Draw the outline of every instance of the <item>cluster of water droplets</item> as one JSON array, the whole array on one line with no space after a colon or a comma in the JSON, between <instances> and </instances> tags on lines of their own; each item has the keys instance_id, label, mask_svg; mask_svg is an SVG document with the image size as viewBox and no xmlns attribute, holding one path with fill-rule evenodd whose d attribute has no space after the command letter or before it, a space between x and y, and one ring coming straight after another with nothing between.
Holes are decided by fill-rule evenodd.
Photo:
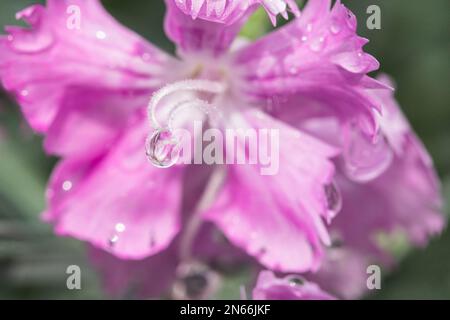
<instances>
[{"instance_id":1,"label":"cluster of water droplets","mask_svg":"<svg viewBox=\"0 0 450 320\"><path fill-rule=\"evenodd\" d=\"M114 228L114 232L112 236L109 238L108 243L110 247L114 247L119 240L122 234L126 231L126 227L125 224L121 223L117 223Z\"/></svg>"}]
</instances>

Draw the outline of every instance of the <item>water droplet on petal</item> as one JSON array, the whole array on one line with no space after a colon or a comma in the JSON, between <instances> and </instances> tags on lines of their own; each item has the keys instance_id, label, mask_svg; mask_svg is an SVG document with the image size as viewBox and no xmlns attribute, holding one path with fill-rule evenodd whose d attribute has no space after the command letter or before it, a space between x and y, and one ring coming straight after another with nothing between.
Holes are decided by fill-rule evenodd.
<instances>
[{"instance_id":1,"label":"water droplet on petal","mask_svg":"<svg viewBox=\"0 0 450 320\"><path fill-rule=\"evenodd\" d=\"M302 36L301 40L302 42L306 42L308 39L308 37L306 36Z\"/></svg>"},{"instance_id":2,"label":"water droplet on petal","mask_svg":"<svg viewBox=\"0 0 450 320\"><path fill-rule=\"evenodd\" d=\"M341 30L341 27L339 23L337 22L339 21L332 21L330 28L330 32L335 35L339 34Z\"/></svg>"},{"instance_id":3,"label":"water droplet on petal","mask_svg":"<svg viewBox=\"0 0 450 320\"><path fill-rule=\"evenodd\" d=\"M106 33L104 31L100 30L96 32L96 38L100 40L102 40L106 38Z\"/></svg>"},{"instance_id":4,"label":"water droplet on petal","mask_svg":"<svg viewBox=\"0 0 450 320\"><path fill-rule=\"evenodd\" d=\"M302 277L296 276L288 276L286 279L289 283L290 286L295 287L302 286L305 282L305 281Z\"/></svg>"},{"instance_id":5,"label":"water droplet on petal","mask_svg":"<svg viewBox=\"0 0 450 320\"><path fill-rule=\"evenodd\" d=\"M329 210L331 214L331 218L333 217L341 210L342 206L342 198L340 193L335 183L336 182L333 182L324 186L327 203L328 210Z\"/></svg>"},{"instance_id":6,"label":"water droplet on petal","mask_svg":"<svg viewBox=\"0 0 450 320\"><path fill-rule=\"evenodd\" d=\"M71 181L67 180L65 181L64 181L62 185L62 189L67 192L71 190L73 186L73 183Z\"/></svg>"},{"instance_id":7,"label":"water droplet on petal","mask_svg":"<svg viewBox=\"0 0 450 320\"><path fill-rule=\"evenodd\" d=\"M126 226L122 223L117 223L115 227L115 230L120 233L124 232L126 228Z\"/></svg>"},{"instance_id":8,"label":"water droplet on petal","mask_svg":"<svg viewBox=\"0 0 450 320\"><path fill-rule=\"evenodd\" d=\"M370 138L359 132L353 132L352 136L344 149L343 157L346 175L352 180L360 182L366 182L374 179L380 175L389 167L392 162L393 156L393 152L386 140L382 136L378 136L375 141L370 141Z\"/></svg>"},{"instance_id":9,"label":"water droplet on petal","mask_svg":"<svg viewBox=\"0 0 450 320\"><path fill-rule=\"evenodd\" d=\"M306 27L306 29L309 33L310 32L313 30L313 25L310 23L308 23Z\"/></svg>"},{"instance_id":10,"label":"water droplet on petal","mask_svg":"<svg viewBox=\"0 0 450 320\"><path fill-rule=\"evenodd\" d=\"M312 41L310 45L310 49L315 52L319 52L320 51L324 48L325 43L325 39L322 35L322 37L316 38Z\"/></svg>"},{"instance_id":11,"label":"water droplet on petal","mask_svg":"<svg viewBox=\"0 0 450 320\"><path fill-rule=\"evenodd\" d=\"M125 224L119 222L119 223L116 224L114 228L115 232L112 236L108 241L110 247L113 247L119 240L119 234L123 233L126 229L126 228Z\"/></svg>"},{"instance_id":12,"label":"water droplet on petal","mask_svg":"<svg viewBox=\"0 0 450 320\"><path fill-rule=\"evenodd\" d=\"M148 137L146 145L146 153L148 158L152 164L159 168L167 168L175 165L179 158L180 154L180 145L178 139L175 138L170 129L166 128L162 128L157 130Z\"/></svg>"},{"instance_id":13,"label":"water droplet on petal","mask_svg":"<svg viewBox=\"0 0 450 320\"><path fill-rule=\"evenodd\" d=\"M108 243L109 241L109 246L111 247L115 246L115 245L118 241L119 240L119 236L118 235L114 235L109 239Z\"/></svg>"}]
</instances>

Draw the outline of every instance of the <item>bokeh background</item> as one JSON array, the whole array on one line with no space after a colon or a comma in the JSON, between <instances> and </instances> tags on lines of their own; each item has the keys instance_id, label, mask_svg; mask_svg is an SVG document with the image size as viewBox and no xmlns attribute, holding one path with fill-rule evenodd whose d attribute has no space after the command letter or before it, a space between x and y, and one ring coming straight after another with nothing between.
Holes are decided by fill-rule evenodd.
<instances>
[{"instance_id":1,"label":"bokeh background","mask_svg":"<svg viewBox=\"0 0 450 320\"><path fill-rule=\"evenodd\" d=\"M42 151L41 138L35 135L22 120L19 109L4 92L0 91L0 299L100 299L106 297L100 287L98 276L86 260L84 244L72 239L57 238L52 233L51 228L40 221L39 214L44 207L45 184L57 159L46 156ZM397 97L410 121L432 155L442 181L444 198L450 202L450 0L421 1L417 0L350 0L344 2L358 17L360 34L372 41L365 48L381 62L381 70L391 75L397 82ZM406 252L399 250L404 257L396 270L383 278L382 289L371 295L368 299L431 299L450 299L450 230L446 230L443 235L433 240L429 247ZM164 9L163 0L104 0L104 5L118 20L166 50L173 52L174 48L165 36L162 27ZM1 0L0 5L0 25L15 24L14 13L30 4L43 1L21 0ZM82 268L82 290L69 291L66 287L66 267L75 264ZM258 14L242 32L249 37L257 37L271 29L264 15ZM366 8L372 4L380 5L382 16L381 30L368 30L365 23L367 17ZM243 276L228 280L228 285L219 293L219 298L239 298L238 288Z\"/></svg>"}]
</instances>

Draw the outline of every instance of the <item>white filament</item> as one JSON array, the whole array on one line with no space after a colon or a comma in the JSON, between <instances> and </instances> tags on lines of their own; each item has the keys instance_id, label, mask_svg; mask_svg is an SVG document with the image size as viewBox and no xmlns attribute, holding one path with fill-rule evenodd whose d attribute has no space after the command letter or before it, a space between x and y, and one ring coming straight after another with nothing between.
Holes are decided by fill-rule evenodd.
<instances>
[{"instance_id":1,"label":"white filament","mask_svg":"<svg viewBox=\"0 0 450 320\"><path fill-rule=\"evenodd\" d=\"M154 93L147 107L148 117L153 128L160 128L162 127L156 116L156 110L158 105L162 99L174 93L182 91L195 91L215 94L219 94L224 92L226 88L222 83L212 81L192 79L190 80L186 80L173 83L166 86ZM197 98L196 99L186 100L177 103L170 112L173 119L173 113L181 108L197 106L203 108L207 108L211 105L207 101Z\"/></svg>"}]
</instances>

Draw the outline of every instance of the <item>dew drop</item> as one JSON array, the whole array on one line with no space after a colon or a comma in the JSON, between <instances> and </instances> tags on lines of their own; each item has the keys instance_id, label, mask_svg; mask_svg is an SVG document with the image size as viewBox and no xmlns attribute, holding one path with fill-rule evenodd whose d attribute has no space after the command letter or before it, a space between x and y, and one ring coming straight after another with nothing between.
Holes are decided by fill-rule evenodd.
<instances>
[{"instance_id":1,"label":"dew drop","mask_svg":"<svg viewBox=\"0 0 450 320\"><path fill-rule=\"evenodd\" d=\"M179 158L180 154L180 150L179 141L175 138L170 129L166 128L161 128L152 133L148 138L146 144L146 153L149 160L153 165L159 168L168 168L176 164Z\"/></svg>"},{"instance_id":2,"label":"dew drop","mask_svg":"<svg viewBox=\"0 0 450 320\"><path fill-rule=\"evenodd\" d=\"M24 89L20 91L20 95L23 97L27 97L29 95L29 91L25 89Z\"/></svg>"},{"instance_id":3,"label":"dew drop","mask_svg":"<svg viewBox=\"0 0 450 320\"><path fill-rule=\"evenodd\" d=\"M298 276L289 276L288 278L287 276L287 281L288 281L290 286L295 287L302 286L305 282L306 281L302 278Z\"/></svg>"},{"instance_id":4,"label":"dew drop","mask_svg":"<svg viewBox=\"0 0 450 320\"><path fill-rule=\"evenodd\" d=\"M341 30L341 27L337 21L333 21L331 24L330 28L330 32L335 35L339 34Z\"/></svg>"},{"instance_id":5,"label":"dew drop","mask_svg":"<svg viewBox=\"0 0 450 320\"><path fill-rule=\"evenodd\" d=\"M71 181L67 180L65 181L64 181L62 185L62 189L67 192L71 190L73 186L73 183Z\"/></svg>"},{"instance_id":6,"label":"dew drop","mask_svg":"<svg viewBox=\"0 0 450 320\"><path fill-rule=\"evenodd\" d=\"M308 25L307 23L306 29L309 33L310 32L313 30L313 26L310 22Z\"/></svg>"},{"instance_id":7,"label":"dew drop","mask_svg":"<svg viewBox=\"0 0 450 320\"><path fill-rule=\"evenodd\" d=\"M120 233L124 232L126 230L126 226L122 223L117 223L115 227L115 230Z\"/></svg>"},{"instance_id":8,"label":"dew drop","mask_svg":"<svg viewBox=\"0 0 450 320\"><path fill-rule=\"evenodd\" d=\"M384 137L380 135L373 141L363 133L354 131L346 144L343 155L345 174L351 179L358 182L366 182L374 179L379 176L391 165L393 158L393 152L390 146L386 141Z\"/></svg>"},{"instance_id":9,"label":"dew drop","mask_svg":"<svg viewBox=\"0 0 450 320\"><path fill-rule=\"evenodd\" d=\"M310 49L315 52L319 52L320 51L324 48L325 43L325 39L324 37L320 37L313 40L310 45Z\"/></svg>"},{"instance_id":10,"label":"dew drop","mask_svg":"<svg viewBox=\"0 0 450 320\"><path fill-rule=\"evenodd\" d=\"M149 61L151 57L151 56L150 54L146 52L147 53L143 53L141 57L143 61Z\"/></svg>"},{"instance_id":11,"label":"dew drop","mask_svg":"<svg viewBox=\"0 0 450 320\"><path fill-rule=\"evenodd\" d=\"M116 224L114 228L115 229L115 233L108 241L110 247L113 247L119 240L119 234L123 233L126 229L126 228L125 224L119 222L119 223Z\"/></svg>"},{"instance_id":12,"label":"dew drop","mask_svg":"<svg viewBox=\"0 0 450 320\"><path fill-rule=\"evenodd\" d=\"M333 215L332 216L336 215L341 209L342 207L342 198L340 193L334 181L329 184L324 186L328 209Z\"/></svg>"},{"instance_id":13,"label":"dew drop","mask_svg":"<svg viewBox=\"0 0 450 320\"><path fill-rule=\"evenodd\" d=\"M106 33L103 31L100 30L96 32L96 38L100 40L102 40L106 38Z\"/></svg>"},{"instance_id":14,"label":"dew drop","mask_svg":"<svg viewBox=\"0 0 450 320\"><path fill-rule=\"evenodd\" d=\"M306 42L308 39L308 37L306 36L302 36L301 40L302 42Z\"/></svg>"},{"instance_id":15,"label":"dew drop","mask_svg":"<svg viewBox=\"0 0 450 320\"><path fill-rule=\"evenodd\" d=\"M109 246L111 247L115 246L115 245L118 241L119 240L119 236L117 235L113 235L109 240Z\"/></svg>"}]
</instances>

